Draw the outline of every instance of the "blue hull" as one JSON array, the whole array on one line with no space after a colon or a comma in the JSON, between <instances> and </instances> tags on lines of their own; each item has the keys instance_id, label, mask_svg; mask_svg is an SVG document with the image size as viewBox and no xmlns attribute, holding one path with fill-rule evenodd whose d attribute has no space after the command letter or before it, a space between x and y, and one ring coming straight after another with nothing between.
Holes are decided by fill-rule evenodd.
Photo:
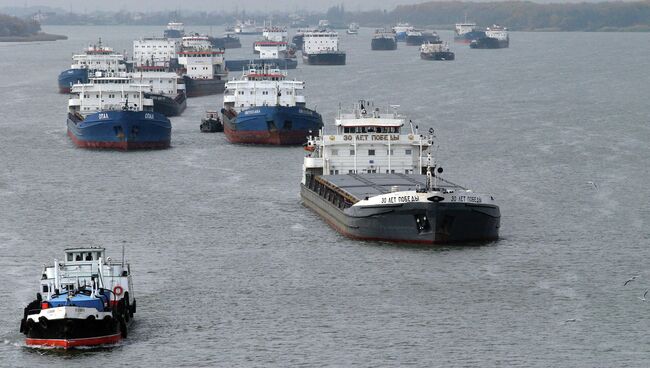
<instances>
[{"instance_id":1,"label":"blue hull","mask_svg":"<svg viewBox=\"0 0 650 368\"><path fill-rule=\"evenodd\" d=\"M281 59L249 59L227 60L225 62L226 67L228 71L241 71L246 69L250 65L274 65L281 69L295 69L298 63L296 59L286 58Z\"/></svg>"},{"instance_id":2,"label":"blue hull","mask_svg":"<svg viewBox=\"0 0 650 368\"><path fill-rule=\"evenodd\" d=\"M224 131L230 142L239 143L284 145L298 145L304 143L310 131L314 133L321 129L323 124L321 115L314 111L304 107L268 106L262 106L245 110L237 114L232 111L222 111L223 117Z\"/></svg>"},{"instance_id":3,"label":"blue hull","mask_svg":"<svg viewBox=\"0 0 650 368\"><path fill-rule=\"evenodd\" d=\"M62 93L69 93L71 85L78 83L88 83L88 69L69 69L60 73L58 77L58 81L59 91Z\"/></svg>"},{"instance_id":4,"label":"blue hull","mask_svg":"<svg viewBox=\"0 0 650 368\"><path fill-rule=\"evenodd\" d=\"M407 41L406 40L407 34L405 33L407 32L396 32L395 35L396 41L401 42Z\"/></svg>"},{"instance_id":5,"label":"blue hull","mask_svg":"<svg viewBox=\"0 0 650 368\"><path fill-rule=\"evenodd\" d=\"M146 111L105 111L88 115L84 120L75 115L68 114L67 126L69 136L77 146L85 148L104 148L124 150L139 149L148 149L169 148L171 138L171 121L161 113Z\"/></svg>"}]
</instances>

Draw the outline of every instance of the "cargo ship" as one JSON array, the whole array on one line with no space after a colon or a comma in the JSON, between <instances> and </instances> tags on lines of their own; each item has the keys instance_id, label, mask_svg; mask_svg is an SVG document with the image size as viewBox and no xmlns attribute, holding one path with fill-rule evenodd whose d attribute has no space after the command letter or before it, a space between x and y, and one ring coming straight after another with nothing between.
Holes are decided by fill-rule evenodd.
<instances>
[{"instance_id":1,"label":"cargo ship","mask_svg":"<svg viewBox=\"0 0 650 368\"><path fill-rule=\"evenodd\" d=\"M164 37L170 39L180 39L185 36L184 29L184 24L181 22L169 22L165 30L164 31Z\"/></svg>"},{"instance_id":2,"label":"cargo ship","mask_svg":"<svg viewBox=\"0 0 650 368\"><path fill-rule=\"evenodd\" d=\"M264 144L273 145L299 145L303 143L310 131L318 131L322 126L322 116L315 111L306 107L306 99L302 93L305 82L285 79L287 75L285 71L266 65L260 69L251 68L247 70L239 80L232 80L227 83L222 112L222 121L227 139L232 143Z\"/></svg>"},{"instance_id":3,"label":"cargo ship","mask_svg":"<svg viewBox=\"0 0 650 368\"><path fill-rule=\"evenodd\" d=\"M491 26L493 27L488 27L485 32L485 36L472 41L470 44L470 48L477 49L492 49L509 48L509 34L507 28L496 25Z\"/></svg>"},{"instance_id":4,"label":"cargo ship","mask_svg":"<svg viewBox=\"0 0 650 368\"><path fill-rule=\"evenodd\" d=\"M263 32L263 27L257 26L254 20L248 20L246 21L238 21L233 30L235 34L244 35L261 35Z\"/></svg>"},{"instance_id":5,"label":"cargo ship","mask_svg":"<svg viewBox=\"0 0 650 368\"><path fill-rule=\"evenodd\" d=\"M214 49L229 49L240 48L242 47L240 39L230 32L226 32L223 37L208 37Z\"/></svg>"},{"instance_id":6,"label":"cargo ship","mask_svg":"<svg viewBox=\"0 0 650 368\"><path fill-rule=\"evenodd\" d=\"M72 56L72 64L70 68L60 73L58 77L58 85L60 93L70 93L70 89L73 84L80 83L87 83L90 75L94 75L95 72L112 73L125 72L129 70L129 64L126 59L125 55L117 53L111 48L103 45L100 37L98 43L90 46L81 54L76 54Z\"/></svg>"},{"instance_id":7,"label":"cargo ship","mask_svg":"<svg viewBox=\"0 0 650 368\"><path fill-rule=\"evenodd\" d=\"M346 65L346 52L339 50L339 40L338 33L334 31L322 30L305 32L303 36L302 54L303 62L310 65Z\"/></svg>"},{"instance_id":8,"label":"cargo ship","mask_svg":"<svg viewBox=\"0 0 650 368\"><path fill-rule=\"evenodd\" d=\"M145 97L145 93L151 89L150 85L134 83L131 77L126 75L114 76L106 76L96 75L86 83L73 85L69 102L67 125L67 134L78 147L87 148L97 148L114 149L126 151L136 149L161 149L170 147L171 133L171 122L165 115L153 111L154 105L153 100Z\"/></svg>"},{"instance_id":9,"label":"cargo ship","mask_svg":"<svg viewBox=\"0 0 650 368\"><path fill-rule=\"evenodd\" d=\"M478 29L476 23L469 22L465 21L464 23L459 23L455 24L455 30L454 41L458 43L463 43L468 44L475 40L476 40L485 36L485 31Z\"/></svg>"},{"instance_id":10,"label":"cargo ship","mask_svg":"<svg viewBox=\"0 0 650 368\"><path fill-rule=\"evenodd\" d=\"M392 26L392 30L395 35L398 42L402 42L406 41L407 33L407 32L412 31L415 29L407 23L399 23L393 27Z\"/></svg>"},{"instance_id":11,"label":"cargo ship","mask_svg":"<svg viewBox=\"0 0 650 368\"><path fill-rule=\"evenodd\" d=\"M421 45L420 50L420 55L421 59L426 60L448 61L455 60L455 55L451 50L450 52L449 46L441 41L434 43L428 42Z\"/></svg>"},{"instance_id":12,"label":"cargo ship","mask_svg":"<svg viewBox=\"0 0 650 368\"><path fill-rule=\"evenodd\" d=\"M184 79L174 72L168 71L169 69L163 65L159 66L155 65L144 65L135 67L135 71L132 75L133 80L140 84L148 84L150 87L148 91L144 93L144 98L153 100L153 111L161 113L169 117L181 115L186 108L186 97Z\"/></svg>"},{"instance_id":13,"label":"cargo ship","mask_svg":"<svg viewBox=\"0 0 650 368\"><path fill-rule=\"evenodd\" d=\"M359 101L351 113L344 114L340 112L335 122L336 131L331 132L321 131L318 136L310 136L305 147L308 153L304 159L301 192L302 201L335 229L350 238L362 240L428 244L488 241L497 239L500 225L500 210L492 196L475 192L443 178L441 166L432 159L430 154L435 138L432 128L429 133L422 134L411 124L405 127L405 119L397 114L395 105L391 110L381 111L368 101Z\"/></svg>"},{"instance_id":14,"label":"cargo ship","mask_svg":"<svg viewBox=\"0 0 650 368\"><path fill-rule=\"evenodd\" d=\"M227 71L243 71L253 65L261 66L266 65L273 65L280 69L295 69L298 64L294 54L290 54L288 50L288 44L284 41L257 41L255 44L255 49L259 54L259 58L226 60L225 64Z\"/></svg>"},{"instance_id":15,"label":"cargo ship","mask_svg":"<svg viewBox=\"0 0 650 368\"><path fill-rule=\"evenodd\" d=\"M385 29L377 29L375 32L371 41L371 50L397 50L397 42L395 36L393 32L386 31Z\"/></svg>"},{"instance_id":16,"label":"cargo ship","mask_svg":"<svg viewBox=\"0 0 650 368\"><path fill-rule=\"evenodd\" d=\"M130 264L124 260L114 261L105 256L105 248L89 247L65 249L64 261L54 260L53 265L43 267L39 290L35 299L25 307L20 325L20 332L25 335L25 343L29 346L67 349L92 347L115 344L126 338L137 309L137 304L134 295Z\"/></svg>"},{"instance_id":17,"label":"cargo ship","mask_svg":"<svg viewBox=\"0 0 650 368\"><path fill-rule=\"evenodd\" d=\"M208 36L197 35L183 37L182 44L178 56L178 63L181 65L187 97L196 97L222 93L225 88L225 84L227 76L227 72L224 66L224 50L214 50Z\"/></svg>"},{"instance_id":18,"label":"cargo ship","mask_svg":"<svg viewBox=\"0 0 650 368\"><path fill-rule=\"evenodd\" d=\"M420 46L427 42L438 42L440 39L437 33L433 31L415 30L407 31L406 39L405 41L407 46Z\"/></svg>"}]
</instances>

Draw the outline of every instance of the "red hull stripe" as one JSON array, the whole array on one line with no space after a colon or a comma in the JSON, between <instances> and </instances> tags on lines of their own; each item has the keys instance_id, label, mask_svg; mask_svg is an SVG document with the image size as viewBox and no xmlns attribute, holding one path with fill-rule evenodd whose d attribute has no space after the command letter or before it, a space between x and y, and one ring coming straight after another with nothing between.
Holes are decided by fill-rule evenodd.
<instances>
[{"instance_id":1,"label":"red hull stripe","mask_svg":"<svg viewBox=\"0 0 650 368\"><path fill-rule=\"evenodd\" d=\"M60 87L59 90L60 93L65 94L69 94L71 90L69 87Z\"/></svg>"},{"instance_id":2,"label":"red hull stripe","mask_svg":"<svg viewBox=\"0 0 650 368\"><path fill-rule=\"evenodd\" d=\"M237 131L228 129L227 124L224 124L224 131L228 140L232 143L259 144L280 145L302 145L307 139L308 131L274 132L272 133L268 131Z\"/></svg>"},{"instance_id":3,"label":"red hull stripe","mask_svg":"<svg viewBox=\"0 0 650 368\"><path fill-rule=\"evenodd\" d=\"M126 141L116 142L88 141L79 140L69 129L68 131L68 135L71 139L78 147L85 148L108 149L114 149L127 151L135 149L162 149L170 147L170 141L146 142L130 142Z\"/></svg>"},{"instance_id":4,"label":"red hull stripe","mask_svg":"<svg viewBox=\"0 0 650 368\"><path fill-rule=\"evenodd\" d=\"M26 344L32 346L43 346L58 347L66 349L74 347L81 347L94 346L118 343L121 339L121 334L119 334L104 336L87 338L73 339L44 339L26 338Z\"/></svg>"}]
</instances>

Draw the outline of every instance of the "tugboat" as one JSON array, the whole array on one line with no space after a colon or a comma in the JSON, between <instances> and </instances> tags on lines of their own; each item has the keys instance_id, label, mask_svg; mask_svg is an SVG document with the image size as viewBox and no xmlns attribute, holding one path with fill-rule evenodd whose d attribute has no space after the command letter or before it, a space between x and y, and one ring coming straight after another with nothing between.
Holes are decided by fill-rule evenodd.
<instances>
[{"instance_id":1,"label":"tugboat","mask_svg":"<svg viewBox=\"0 0 650 368\"><path fill-rule=\"evenodd\" d=\"M353 22L352 24L351 22L346 32L350 35L357 35L359 31L359 24Z\"/></svg>"},{"instance_id":2,"label":"tugboat","mask_svg":"<svg viewBox=\"0 0 650 368\"><path fill-rule=\"evenodd\" d=\"M133 83L132 78L126 75L104 77L97 74L89 83L81 84L75 84L72 88L67 121L68 135L78 147L87 148L105 148L122 150L143 149L160 149L169 147L171 138L171 122L165 115L153 111L154 101L145 97L145 92L151 91L151 85Z\"/></svg>"},{"instance_id":3,"label":"tugboat","mask_svg":"<svg viewBox=\"0 0 650 368\"><path fill-rule=\"evenodd\" d=\"M304 64L317 65L346 65L346 52L339 50L339 42L338 33L334 31L322 30L314 31L305 32L303 37L302 54Z\"/></svg>"},{"instance_id":4,"label":"tugboat","mask_svg":"<svg viewBox=\"0 0 650 368\"><path fill-rule=\"evenodd\" d=\"M411 124L405 128L405 119L396 113L397 106L392 106L392 110L381 110L368 101L357 102L352 112L344 114L340 112L335 122L336 132L327 132L321 130L319 135L309 137L305 148L308 153L303 162L303 175L301 185L301 197L304 204L313 210L335 229L350 238L364 240L427 244L497 240L500 223L500 210L492 196L475 192L442 178L443 169L431 157L430 153L435 137L431 128L428 133L422 134Z\"/></svg>"},{"instance_id":5,"label":"tugboat","mask_svg":"<svg viewBox=\"0 0 650 368\"><path fill-rule=\"evenodd\" d=\"M115 52L112 48L103 46L100 38L97 44L89 46L82 54L76 54L71 57L73 61L70 69L61 72L58 78L59 93L70 93L70 89L73 84L80 83L87 83L90 75L94 75L96 72L111 73L126 72L129 66L124 55Z\"/></svg>"},{"instance_id":6,"label":"tugboat","mask_svg":"<svg viewBox=\"0 0 650 368\"><path fill-rule=\"evenodd\" d=\"M421 59L428 60L443 60L443 61L455 59L455 53L451 52L447 44L440 41L436 43L425 43L421 45L420 50L420 55Z\"/></svg>"},{"instance_id":7,"label":"tugboat","mask_svg":"<svg viewBox=\"0 0 650 368\"><path fill-rule=\"evenodd\" d=\"M371 50L397 50L397 43L396 38L394 33L389 32L382 28L376 30L371 41Z\"/></svg>"},{"instance_id":8,"label":"tugboat","mask_svg":"<svg viewBox=\"0 0 650 368\"><path fill-rule=\"evenodd\" d=\"M266 144L273 145L298 145L304 143L306 137L310 131L316 131L322 127L322 117L317 112L306 107L305 96L300 93L304 88L304 81L286 80L286 72L265 64L261 69L252 68L245 72L240 80L232 80L227 83L222 112L222 121L227 139L232 143Z\"/></svg>"},{"instance_id":9,"label":"tugboat","mask_svg":"<svg viewBox=\"0 0 650 368\"><path fill-rule=\"evenodd\" d=\"M458 43L463 43L468 44L475 40L485 37L485 32L477 28L476 23L469 22L465 21L464 23L457 23L455 26L455 32L454 41Z\"/></svg>"},{"instance_id":10,"label":"tugboat","mask_svg":"<svg viewBox=\"0 0 650 368\"><path fill-rule=\"evenodd\" d=\"M208 133L215 132L223 132L224 130L223 125L219 117L219 112L211 110L212 111L206 111L206 116L201 120L200 131Z\"/></svg>"},{"instance_id":11,"label":"tugboat","mask_svg":"<svg viewBox=\"0 0 650 368\"><path fill-rule=\"evenodd\" d=\"M129 263L124 261L124 256L119 263L106 257L104 248L90 247L65 249L65 261L60 262L55 259L53 265L44 267L36 299L26 306L20 325L20 332L26 336L26 345L68 349L80 347L90 347L116 343L126 337L136 309L131 272Z\"/></svg>"},{"instance_id":12,"label":"tugboat","mask_svg":"<svg viewBox=\"0 0 650 368\"><path fill-rule=\"evenodd\" d=\"M186 90L187 97L195 97L223 93L225 86L227 72L224 68L224 50L216 50L212 48L212 44L207 36L195 35L183 37L181 50L178 53L178 61L181 66Z\"/></svg>"},{"instance_id":13,"label":"tugboat","mask_svg":"<svg viewBox=\"0 0 650 368\"><path fill-rule=\"evenodd\" d=\"M472 41L470 44L470 48L477 49L492 49L509 48L509 36L507 28L496 25L491 26L493 27L488 27L485 32L485 36Z\"/></svg>"}]
</instances>

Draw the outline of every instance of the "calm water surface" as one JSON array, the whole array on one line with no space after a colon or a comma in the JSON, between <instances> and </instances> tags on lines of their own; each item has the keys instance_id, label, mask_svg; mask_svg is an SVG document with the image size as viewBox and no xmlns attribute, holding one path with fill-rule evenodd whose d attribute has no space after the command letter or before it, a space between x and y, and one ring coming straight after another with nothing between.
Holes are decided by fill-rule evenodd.
<instances>
[{"instance_id":1,"label":"calm water surface","mask_svg":"<svg viewBox=\"0 0 650 368\"><path fill-rule=\"evenodd\" d=\"M358 36L341 35L348 57L348 66L300 66L289 76L306 81L309 105L321 112L330 128L339 104L348 106L361 97L373 99L380 105L395 104L422 129L435 128L440 146L436 155L448 179L496 196L502 211L502 240L482 246L424 248L352 241L333 231L299 201L302 149L230 145L222 134L200 134L198 127L204 110L221 106L221 95L191 99L183 116L174 118L171 150L125 153L76 149L65 134L67 96L57 94L56 75L70 64L70 56L98 37L117 50L130 50L133 38L163 33L161 27L47 27L46 32L68 34L70 40L48 43L0 44L0 267L3 271L0 296L0 366L102 366L119 362L134 366L403 366L641 367L650 365L649 307L638 298L649 287L650 163L650 86L648 75L650 34L580 33L513 33L510 50L474 50L455 44L456 62L420 61L417 48L401 44L395 52L370 52L371 29L363 29ZM123 243L134 270L138 313L128 339L115 348L66 353L25 348L18 329L23 307L34 297L42 263L49 263L69 246L102 245L116 258ZM253 36L246 36L241 50L227 50L227 57L251 56ZM641 277L623 288L623 282L637 273ZM187 27L204 33L211 29Z\"/></svg>"}]
</instances>

